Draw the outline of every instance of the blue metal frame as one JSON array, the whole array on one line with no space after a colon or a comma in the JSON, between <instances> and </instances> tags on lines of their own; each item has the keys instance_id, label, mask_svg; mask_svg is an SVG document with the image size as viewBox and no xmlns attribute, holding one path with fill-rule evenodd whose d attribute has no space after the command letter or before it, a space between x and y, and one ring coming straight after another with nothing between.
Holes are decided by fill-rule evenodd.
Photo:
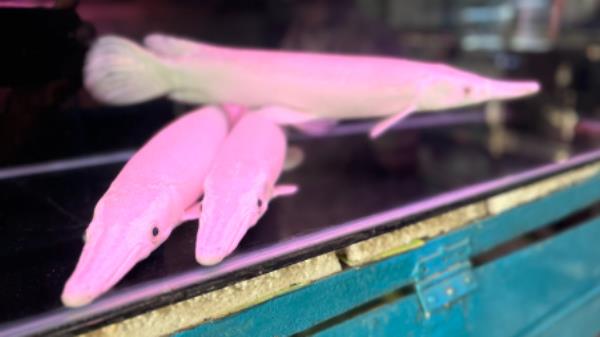
<instances>
[{"instance_id":1,"label":"blue metal frame","mask_svg":"<svg viewBox=\"0 0 600 337\"><path fill-rule=\"evenodd\" d=\"M593 336L600 331L600 248L597 242L600 237L600 217L478 267L472 268L469 258L528 232L553 223L600 200L600 174L586 181L541 199L515 208L430 241L418 249L358 268L352 268L238 313L177 334L180 337L203 336L285 336L304 331L398 289L415 289L406 295L369 309L336 324L322 325L320 331L313 331L315 336L528 336Z\"/></svg>"}]
</instances>

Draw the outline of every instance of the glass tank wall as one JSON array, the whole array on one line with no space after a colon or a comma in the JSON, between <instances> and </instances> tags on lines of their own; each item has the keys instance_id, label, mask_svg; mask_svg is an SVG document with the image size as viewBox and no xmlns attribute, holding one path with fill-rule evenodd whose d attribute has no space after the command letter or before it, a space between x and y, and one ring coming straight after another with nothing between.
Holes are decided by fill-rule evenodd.
<instances>
[{"instance_id":1,"label":"glass tank wall","mask_svg":"<svg viewBox=\"0 0 600 337\"><path fill-rule=\"evenodd\" d=\"M0 326L63 311L59 295L81 252L83 232L89 223L95 203L130 156L159 129L193 107L164 98L129 106L111 107L95 101L84 88L82 71L87 51L96 37L115 33L139 41L150 32L162 32L217 44L244 47L399 57L447 64L492 77L539 80L543 89L538 95L518 101L489 103L467 108L410 116L378 140L370 141L367 134L374 121L343 121L326 135L312 136L288 129L289 143L301 149L304 159L299 168L283 174L282 181L300 184L298 195L273 202L264 218L248 234L236 252L237 256L374 214L470 186L516 175L546 165L553 165L583 153L589 153L600 145L600 56L600 1L576 0L452 1L336 0L216 0L0 1L0 39L4 43L0 56L0 259L3 272L0 283ZM117 285L115 296L138 284L166 278L199 268L193 257L196 223L189 222L177 228L170 239Z\"/></svg>"}]
</instances>

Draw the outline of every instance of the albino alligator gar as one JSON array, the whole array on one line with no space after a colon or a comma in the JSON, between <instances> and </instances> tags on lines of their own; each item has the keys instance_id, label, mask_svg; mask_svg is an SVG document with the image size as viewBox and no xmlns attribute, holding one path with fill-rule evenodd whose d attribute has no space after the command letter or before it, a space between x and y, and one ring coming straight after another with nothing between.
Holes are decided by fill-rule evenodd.
<instances>
[{"instance_id":1,"label":"albino alligator gar","mask_svg":"<svg viewBox=\"0 0 600 337\"><path fill-rule=\"evenodd\" d=\"M370 132L372 138L377 137L396 122L415 111L432 111L466 106L490 100L510 99L537 93L540 85L534 81L505 81L491 79L444 65L386 57L360 56L244 49L216 46L158 34L150 34L144 41L149 51L128 40L113 36L102 37L93 46L87 57L85 68L85 84L95 98L105 103L119 105L135 103L165 95L175 100L193 104L206 103L211 104L234 103L260 111L281 125L299 125L312 121L384 117Z\"/></svg>"},{"instance_id":2,"label":"albino alligator gar","mask_svg":"<svg viewBox=\"0 0 600 337\"><path fill-rule=\"evenodd\" d=\"M85 244L75 270L67 282L62 294L62 301L67 306L79 306L87 304L114 286L136 263L145 258L169 237L172 230L183 221L198 217L196 202L203 192L204 180L216 154L228 132L228 123L224 112L214 107L206 107L183 116L164 128L146 143L126 164L95 207L93 218L85 234Z\"/></svg>"},{"instance_id":3,"label":"albino alligator gar","mask_svg":"<svg viewBox=\"0 0 600 337\"><path fill-rule=\"evenodd\" d=\"M202 265L212 265L218 263L234 250L248 229L254 225L266 211L270 200L278 196L293 194L298 188L293 185L274 185L282 172L286 150L286 138L280 127L258 114L246 113L239 120L225 140L205 180L204 195L202 202L196 246L196 260Z\"/></svg>"}]
</instances>

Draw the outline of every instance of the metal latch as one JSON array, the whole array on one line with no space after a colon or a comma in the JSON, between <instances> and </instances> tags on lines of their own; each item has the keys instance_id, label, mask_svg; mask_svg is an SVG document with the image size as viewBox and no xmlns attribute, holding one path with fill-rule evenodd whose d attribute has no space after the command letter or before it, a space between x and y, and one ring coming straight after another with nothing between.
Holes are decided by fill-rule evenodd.
<instances>
[{"instance_id":1,"label":"metal latch","mask_svg":"<svg viewBox=\"0 0 600 337\"><path fill-rule=\"evenodd\" d=\"M449 307L452 303L473 291L477 285L473 276L471 263L469 259L470 251L470 247L468 239L466 239L453 244L439 247L434 253L419 260L413 273L416 291L421 305L425 313L425 317L429 318L433 311L443 308Z\"/></svg>"}]
</instances>

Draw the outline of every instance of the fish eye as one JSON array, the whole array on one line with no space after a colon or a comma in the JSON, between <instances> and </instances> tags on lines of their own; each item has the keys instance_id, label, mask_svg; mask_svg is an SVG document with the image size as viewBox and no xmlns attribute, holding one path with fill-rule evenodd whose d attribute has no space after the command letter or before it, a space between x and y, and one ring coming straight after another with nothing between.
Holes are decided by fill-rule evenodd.
<instances>
[{"instance_id":1,"label":"fish eye","mask_svg":"<svg viewBox=\"0 0 600 337\"><path fill-rule=\"evenodd\" d=\"M465 86L463 89L465 95L469 95L470 94L472 90L470 86Z\"/></svg>"},{"instance_id":2,"label":"fish eye","mask_svg":"<svg viewBox=\"0 0 600 337\"><path fill-rule=\"evenodd\" d=\"M262 207L263 203L261 199L258 199L257 201L257 205L259 208Z\"/></svg>"},{"instance_id":3,"label":"fish eye","mask_svg":"<svg viewBox=\"0 0 600 337\"><path fill-rule=\"evenodd\" d=\"M159 232L159 231L158 227L154 226L152 230L152 234L154 237L158 236Z\"/></svg>"}]
</instances>

